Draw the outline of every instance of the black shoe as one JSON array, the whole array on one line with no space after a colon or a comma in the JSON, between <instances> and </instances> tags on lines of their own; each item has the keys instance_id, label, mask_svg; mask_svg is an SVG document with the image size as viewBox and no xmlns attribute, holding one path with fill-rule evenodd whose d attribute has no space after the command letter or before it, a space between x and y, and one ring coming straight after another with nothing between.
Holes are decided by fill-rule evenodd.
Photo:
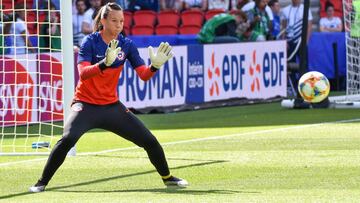
<instances>
[{"instance_id":1,"label":"black shoe","mask_svg":"<svg viewBox=\"0 0 360 203\"><path fill-rule=\"evenodd\" d=\"M166 179L163 179L164 184L168 187L177 187L184 188L188 186L189 185L187 181L183 179L172 176Z\"/></svg>"}]
</instances>

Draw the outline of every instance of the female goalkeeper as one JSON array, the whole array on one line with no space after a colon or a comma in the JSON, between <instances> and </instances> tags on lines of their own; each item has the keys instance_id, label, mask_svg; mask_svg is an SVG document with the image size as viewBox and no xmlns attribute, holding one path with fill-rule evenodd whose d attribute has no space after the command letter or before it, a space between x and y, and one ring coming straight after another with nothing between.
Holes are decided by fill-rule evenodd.
<instances>
[{"instance_id":1,"label":"female goalkeeper","mask_svg":"<svg viewBox=\"0 0 360 203\"><path fill-rule=\"evenodd\" d=\"M94 32L85 38L80 48L78 60L78 68L80 79L76 88L74 99L71 109L71 113L65 124L63 136L54 147L49 157L44 169L41 177L35 185L29 188L30 192L42 192L56 171L63 162L68 152L76 143L83 134L93 128L100 128L111 131L145 149L151 162L159 173L165 185L170 186L185 187L188 185L187 181L171 175L168 166L162 147L154 136L135 115L128 110L118 99L117 88L119 76L123 68L125 60L128 59L132 66L140 78L145 81L150 79L162 66L166 61L172 57L171 46L167 43L161 43L155 54L153 48L149 46L149 52L151 64L148 68L140 57L137 49L133 42L120 34L123 28L124 18L122 9L117 3L108 3L100 9L95 19Z\"/></svg>"}]
</instances>

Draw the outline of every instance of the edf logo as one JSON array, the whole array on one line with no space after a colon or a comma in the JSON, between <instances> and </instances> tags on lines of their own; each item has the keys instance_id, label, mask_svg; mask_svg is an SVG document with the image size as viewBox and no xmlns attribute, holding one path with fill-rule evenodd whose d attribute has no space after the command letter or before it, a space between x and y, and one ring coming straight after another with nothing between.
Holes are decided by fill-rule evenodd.
<instances>
[{"instance_id":1,"label":"edf logo","mask_svg":"<svg viewBox=\"0 0 360 203\"><path fill-rule=\"evenodd\" d=\"M243 89L243 85L245 70L244 66L245 60L245 55L241 54L239 55L225 55L223 59L222 66L222 70L223 76L222 74L223 87L226 92L230 90L234 91L235 89L241 90Z\"/></svg>"}]
</instances>

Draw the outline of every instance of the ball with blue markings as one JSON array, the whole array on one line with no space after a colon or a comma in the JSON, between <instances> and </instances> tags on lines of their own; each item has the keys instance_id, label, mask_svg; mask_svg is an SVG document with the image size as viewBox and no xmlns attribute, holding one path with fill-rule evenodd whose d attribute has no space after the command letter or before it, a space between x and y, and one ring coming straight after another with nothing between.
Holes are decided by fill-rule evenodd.
<instances>
[{"instance_id":1,"label":"ball with blue markings","mask_svg":"<svg viewBox=\"0 0 360 203\"><path fill-rule=\"evenodd\" d=\"M306 102L313 103L318 103L322 101L326 98L328 97L330 90L330 84L326 76L319 72L315 71L310 71L312 72L305 73L300 79L298 85L298 90L301 96Z\"/></svg>"}]
</instances>

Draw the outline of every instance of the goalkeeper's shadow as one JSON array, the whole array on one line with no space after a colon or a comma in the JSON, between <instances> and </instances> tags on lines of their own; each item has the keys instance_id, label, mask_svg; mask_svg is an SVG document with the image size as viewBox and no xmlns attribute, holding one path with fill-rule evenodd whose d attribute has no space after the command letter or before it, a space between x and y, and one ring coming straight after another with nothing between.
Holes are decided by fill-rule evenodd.
<instances>
[{"instance_id":1,"label":"goalkeeper's shadow","mask_svg":"<svg viewBox=\"0 0 360 203\"><path fill-rule=\"evenodd\" d=\"M108 181L112 181L118 179L132 177L137 176L154 173L157 173L156 170L149 170L149 171L127 174L115 176L104 178L89 181L78 183L63 186L53 187L48 188L47 191L53 191L72 192L68 190L63 190L63 189L87 185L100 183ZM195 167L203 166L208 165L217 164L221 163L228 162L227 160L202 160L205 162L185 165L171 168L172 170L179 169ZM176 191L173 189L168 188L167 190L161 189L155 189L157 190L165 192L165 191L169 192L170 191ZM93 192L97 192L95 191L90 191Z\"/></svg>"}]
</instances>

